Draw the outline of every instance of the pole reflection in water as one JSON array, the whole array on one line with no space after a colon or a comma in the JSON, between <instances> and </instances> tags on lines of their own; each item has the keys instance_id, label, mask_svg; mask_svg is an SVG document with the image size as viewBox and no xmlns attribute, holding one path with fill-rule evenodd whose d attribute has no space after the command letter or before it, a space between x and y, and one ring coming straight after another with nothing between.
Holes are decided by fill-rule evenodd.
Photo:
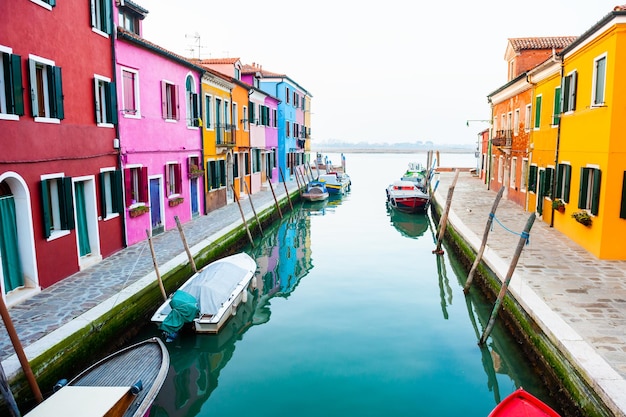
<instances>
[{"instance_id":1,"label":"pole reflection in water","mask_svg":"<svg viewBox=\"0 0 626 417\"><path fill-rule=\"evenodd\" d=\"M517 344L497 323L485 347L477 344L492 309L473 288L466 297L462 288L467 272L446 248L444 255L433 255L435 229L428 215L402 215L386 208L385 189L417 155L356 154L345 156L352 185L350 193L321 202L296 204L281 221L264 229L265 236L244 249L258 261L258 286L218 335L184 334L168 346L172 364L169 376L152 409L152 416L184 417L233 415L318 417L402 415L439 416L487 416L496 403L520 386L550 404L541 380L533 374Z\"/></svg>"}]
</instances>

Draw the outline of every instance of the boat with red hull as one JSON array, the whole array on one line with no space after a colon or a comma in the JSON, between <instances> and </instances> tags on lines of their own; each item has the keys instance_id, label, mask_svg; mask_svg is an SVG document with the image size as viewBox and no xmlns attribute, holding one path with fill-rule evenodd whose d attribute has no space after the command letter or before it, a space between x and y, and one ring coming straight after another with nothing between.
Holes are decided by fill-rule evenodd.
<instances>
[{"instance_id":1,"label":"boat with red hull","mask_svg":"<svg viewBox=\"0 0 626 417\"><path fill-rule=\"evenodd\" d=\"M390 184L386 190L388 204L394 209L407 213L421 213L427 210L430 199L429 194L412 181L398 180Z\"/></svg>"},{"instance_id":2,"label":"boat with red hull","mask_svg":"<svg viewBox=\"0 0 626 417\"><path fill-rule=\"evenodd\" d=\"M540 400L522 388L519 388L499 403L487 417L561 417L558 413Z\"/></svg>"}]
</instances>

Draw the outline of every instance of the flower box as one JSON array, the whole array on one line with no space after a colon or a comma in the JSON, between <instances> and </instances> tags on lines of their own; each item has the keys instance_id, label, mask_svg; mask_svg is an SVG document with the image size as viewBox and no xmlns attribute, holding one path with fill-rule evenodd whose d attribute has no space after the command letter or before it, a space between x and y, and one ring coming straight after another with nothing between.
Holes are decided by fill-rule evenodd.
<instances>
[{"instance_id":1,"label":"flower box","mask_svg":"<svg viewBox=\"0 0 626 417\"><path fill-rule=\"evenodd\" d=\"M578 222L584 225L585 226L591 226L592 224L592 219L590 215L589 215L587 211L581 210L583 211L578 211L572 214L572 218L573 218Z\"/></svg>"},{"instance_id":2,"label":"flower box","mask_svg":"<svg viewBox=\"0 0 626 417\"><path fill-rule=\"evenodd\" d=\"M564 213L565 211L565 206L564 202L560 199L556 198L558 199L553 200L552 203L552 208L560 212L560 213Z\"/></svg>"},{"instance_id":3,"label":"flower box","mask_svg":"<svg viewBox=\"0 0 626 417\"><path fill-rule=\"evenodd\" d=\"M143 205L138 205L140 206L133 207L129 209L129 214L132 218L140 216L148 212L149 212L149 206Z\"/></svg>"},{"instance_id":4,"label":"flower box","mask_svg":"<svg viewBox=\"0 0 626 417\"><path fill-rule=\"evenodd\" d=\"M170 207L174 207L184 202L184 198L182 197L177 197L168 200L168 204Z\"/></svg>"},{"instance_id":5,"label":"flower box","mask_svg":"<svg viewBox=\"0 0 626 417\"><path fill-rule=\"evenodd\" d=\"M198 166L198 165L193 164L189 166L189 168L188 175L189 179L199 178L204 176L205 171Z\"/></svg>"}]
</instances>

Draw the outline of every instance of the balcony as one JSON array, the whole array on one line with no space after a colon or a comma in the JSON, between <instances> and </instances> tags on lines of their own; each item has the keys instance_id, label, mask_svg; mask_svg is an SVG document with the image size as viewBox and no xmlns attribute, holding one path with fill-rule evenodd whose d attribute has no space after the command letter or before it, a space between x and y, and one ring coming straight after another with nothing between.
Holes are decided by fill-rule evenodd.
<instances>
[{"instance_id":1,"label":"balcony","mask_svg":"<svg viewBox=\"0 0 626 417\"><path fill-rule=\"evenodd\" d=\"M235 130L235 125L219 124L216 127L216 146L234 147L236 145Z\"/></svg>"},{"instance_id":2,"label":"balcony","mask_svg":"<svg viewBox=\"0 0 626 417\"><path fill-rule=\"evenodd\" d=\"M494 135L491 140L493 146L507 148L511 148L512 144L512 130L498 130L494 131Z\"/></svg>"}]
</instances>

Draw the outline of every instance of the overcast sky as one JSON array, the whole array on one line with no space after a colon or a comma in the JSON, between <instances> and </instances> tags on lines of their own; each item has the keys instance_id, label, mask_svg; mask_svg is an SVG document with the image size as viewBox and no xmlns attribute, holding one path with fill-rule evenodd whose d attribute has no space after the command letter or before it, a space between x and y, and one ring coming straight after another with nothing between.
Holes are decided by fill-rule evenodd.
<instances>
[{"instance_id":1,"label":"overcast sky","mask_svg":"<svg viewBox=\"0 0 626 417\"><path fill-rule=\"evenodd\" d=\"M338 140L348 142L394 143L399 142L431 141L437 144L468 144L476 142L478 132L487 127L488 123L465 121L489 119L490 111L486 96L507 82L504 55L508 38L546 36L579 36L590 28L624 0L527 0L523 2L504 2L500 0L460 0L412 2L405 0L366 1L346 0L249 0L227 1L197 0L134 0L150 12L142 25L146 39L181 55L206 58L239 57L244 64L258 63L269 71L286 74L312 94L312 140L317 141Z\"/></svg>"}]
</instances>

